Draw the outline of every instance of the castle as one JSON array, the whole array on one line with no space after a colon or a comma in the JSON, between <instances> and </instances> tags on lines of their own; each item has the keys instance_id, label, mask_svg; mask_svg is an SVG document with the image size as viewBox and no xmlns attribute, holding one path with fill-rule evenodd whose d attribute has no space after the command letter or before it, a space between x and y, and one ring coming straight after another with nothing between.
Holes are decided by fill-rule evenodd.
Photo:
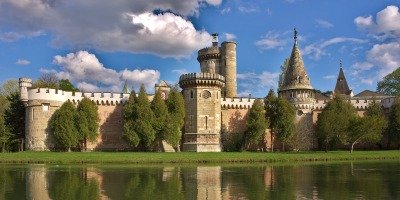
<instances>
[{"instance_id":1,"label":"castle","mask_svg":"<svg viewBox=\"0 0 400 200\"><path fill-rule=\"evenodd\" d=\"M222 134L244 133L248 113L255 99L250 97L237 97L236 64L236 43L232 41L225 41L219 46L217 34L213 34L212 46L199 50L197 59L200 64L201 72L180 75L179 82L185 101L185 121L182 145L182 151L207 152L218 152L222 150ZM26 107L25 142L26 149L36 151L50 150L54 148L54 144L49 127L49 121L54 112L66 101L70 101L77 105L82 98L87 97L97 104L100 118L100 127L98 140L87 145L88 150L129 150L130 148L123 137L122 107L130 95L126 86L122 93L84 92L71 92L46 88L31 88L32 84L31 78L20 78L19 82L21 99ZM294 42L291 54L282 77L282 82L278 90L278 95L285 98L296 107L296 123L301 123L307 129L311 129L317 120L318 115L333 96L341 96L356 108L358 115L362 116L371 101L375 101L381 104L383 108L389 108L395 102L395 97L389 96L366 90L356 95L353 94L348 85L340 62L340 69L334 93L328 96L313 89L301 55L297 40L297 34L295 30ZM161 90L163 97L168 98L169 86L162 80L161 83L155 85L155 91ZM271 148L273 137L266 131L265 143L267 148ZM166 144L165 151L173 151ZM149 95L151 101L154 95Z\"/></svg>"}]
</instances>

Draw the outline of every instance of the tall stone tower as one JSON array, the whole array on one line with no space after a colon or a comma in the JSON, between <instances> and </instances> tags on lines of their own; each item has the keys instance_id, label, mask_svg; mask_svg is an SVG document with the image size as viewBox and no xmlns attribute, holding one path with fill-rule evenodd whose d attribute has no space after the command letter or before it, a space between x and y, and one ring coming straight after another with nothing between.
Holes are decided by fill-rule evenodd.
<instances>
[{"instance_id":1,"label":"tall stone tower","mask_svg":"<svg viewBox=\"0 0 400 200\"><path fill-rule=\"evenodd\" d=\"M183 151L206 152L221 152L221 146L220 136L221 128L221 91L225 84L225 78L219 74L207 73L191 73L182 75L179 80L179 84L183 91L185 102L185 130L183 142Z\"/></svg>"},{"instance_id":2,"label":"tall stone tower","mask_svg":"<svg viewBox=\"0 0 400 200\"><path fill-rule=\"evenodd\" d=\"M278 92L279 96L285 98L297 108L299 116L303 113L310 113L315 101L313 89L310 83L310 79L305 69L303 60L300 51L298 47L297 36L297 32L295 28L294 33L294 43L290 57L283 76L283 82Z\"/></svg>"},{"instance_id":3,"label":"tall stone tower","mask_svg":"<svg viewBox=\"0 0 400 200\"><path fill-rule=\"evenodd\" d=\"M236 67L236 43L232 41L226 41L221 44L221 47L219 47L218 40L218 34L212 34L213 38L211 47L204 48L198 51L198 55L197 59L200 64L200 68L202 73L220 74L226 78L226 83L223 89L223 96L228 97L236 97L237 95Z\"/></svg>"}]
</instances>

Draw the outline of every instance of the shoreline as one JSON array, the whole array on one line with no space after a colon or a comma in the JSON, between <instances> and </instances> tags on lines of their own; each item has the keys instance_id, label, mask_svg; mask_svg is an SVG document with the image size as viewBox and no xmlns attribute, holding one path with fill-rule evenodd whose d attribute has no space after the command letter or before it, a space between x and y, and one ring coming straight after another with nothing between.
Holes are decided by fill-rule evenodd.
<instances>
[{"instance_id":1,"label":"shoreline","mask_svg":"<svg viewBox=\"0 0 400 200\"><path fill-rule=\"evenodd\" d=\"M379 151L356 151L352 153L348 151L332 151L327 153L319 151L315 152L233 152L201 153L183 152L173 153L143 152L32 152L0 153L0 163L3 164L218 164L249 163L285 163L318 162L341 161L383 160L400 160L400 150L381 150Z\"/></svg>"}]
</instances>

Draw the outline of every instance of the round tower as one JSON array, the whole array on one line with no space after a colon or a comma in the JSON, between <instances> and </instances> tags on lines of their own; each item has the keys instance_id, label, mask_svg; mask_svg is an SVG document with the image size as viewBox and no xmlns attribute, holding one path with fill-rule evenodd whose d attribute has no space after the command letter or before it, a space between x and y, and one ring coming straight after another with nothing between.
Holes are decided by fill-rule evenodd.
<instances>
[{"instance_id":1,"label":"round tower","mask_svg":"<svg viewBox=\"0 0 400 200\"><path fill-rule=\"evenodd\" d=\"M222 43L221 48L221 63L222 61L221 68L221 73L226 79L226 84L224 90L224 95L227 97L235 97L237 96L237 92L236 71L236 43L232 41L227 41Z\"/></svg>"},{"instance_id":2,"label":"round tower","mask_svg":"<svg viewBox=\"0 0 400 200\"><path fill-rule=\"evenodd\" d=\"M32 80L28 78L19 78L20 97L21 101L26 105L28 101L29 97L28 96L28 88L32 87Z\"/></svg>"},{"instance_id":3,"label":"round tower","mask_svg":"<svg viewBox=\"0 0 400 200\"><path fill-rule=\"evenodd\" d=\"M297 32L295 28L294 33L294 43L291 55L282 78L283 80L282 84L279 89L278 93L280 97L282 97L286 99L294 105L298 111L299 116L303 113L310 113L314 104L315 100L314 95L314 91L310 83L310 79L306 71L302 57L297 42Z\"/></svg>"},{"instance_id":4,"label":"round tower","mask_svg":"<svg viewBox=\"0 0 400 200\"><path fill-rule=\"evenodd\" d=\"M220 69L220 60L221 56L220 49L218 45L218 34L214 33L213 35L212 33L213 38L211 47L204 48L199 50L197 59L200 64L201 72L204 73L221 74Z\"/></svg>"},{"instance_id":5,"label":"round tower","mask_svg":"<svg viewBox=\"0 0 400 200\"><path fill-rule=\"evenodd\" d=\"M180 87L182 88L185 101L185 129L183 143L183 151L206 152L221 152L221 146L220 136L221 128L221 91L225 84L225 78L219 74L205 73L190 73L181 75L179 82Z\"/></svg>"}]
</instances>

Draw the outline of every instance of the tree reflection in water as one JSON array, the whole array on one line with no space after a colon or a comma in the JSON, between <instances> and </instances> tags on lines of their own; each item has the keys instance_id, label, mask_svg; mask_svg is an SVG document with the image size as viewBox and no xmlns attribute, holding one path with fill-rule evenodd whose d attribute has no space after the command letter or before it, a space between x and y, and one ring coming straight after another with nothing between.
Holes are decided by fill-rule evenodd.
<instances>
[{"instance_id":1,"label":"tree reflection in water","mask_svg":"<svg viewBox=\"0 0 400 200\"><path fill-rule=\"evenodd\" d=\"M41 165L0 165L0 199L117 199L233 199L400 199L400 163L396 161L370 162L307 164L264 166L260 164L244 165L204 166L66 166Z\"/></svg>"}]
</instances>

